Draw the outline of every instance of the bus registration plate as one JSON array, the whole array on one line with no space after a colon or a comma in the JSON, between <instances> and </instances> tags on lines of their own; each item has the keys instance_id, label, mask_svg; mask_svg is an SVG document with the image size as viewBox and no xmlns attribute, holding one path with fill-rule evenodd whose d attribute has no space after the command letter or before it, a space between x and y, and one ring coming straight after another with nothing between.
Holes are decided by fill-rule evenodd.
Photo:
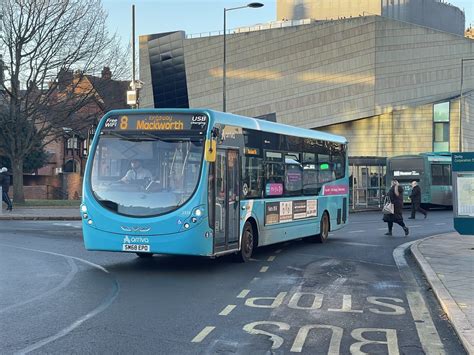
<instances>
[{"instance_id":1,"label":"bus registration plate","mask_svg":"<svg viewBox=\"0 0 474 355\"><path fill-rule=\"evenodd\" d=\"M123 251L143 252L150 252L150 247L149 245L139 244L123 244Z\"/></svg>"}]
</instances>

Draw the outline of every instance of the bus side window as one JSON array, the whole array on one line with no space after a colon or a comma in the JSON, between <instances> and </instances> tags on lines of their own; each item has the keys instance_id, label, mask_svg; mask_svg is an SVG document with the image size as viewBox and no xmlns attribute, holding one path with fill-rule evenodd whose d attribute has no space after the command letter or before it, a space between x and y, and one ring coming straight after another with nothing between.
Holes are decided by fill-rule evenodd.
<instances>
[{"instance_id":1,"label":"bus side window","mask_svg":"<svg viewBox=\"0 0 474 355\"><path fill-rule=\"evenodd\" d=\"M266 196L279 196L283 195L283 191L285 170L283 163L273 163L267 162L265 165L265 192Z\"/></svg>"},{"instance_id":2,"label":"bus side window","mask_svg":"<svg viewBox=\"0 0 474 355\"><path fill-rule=\"evenodd\" d=\"M263 171L263 159L255 157L244 156L243 160L242 186L241 190L242 194L242 198L247 198L262 197Z\"/></svg>"},{"instance_id":3,"label":"bus side window","mask_svg":"<svg viewBox=\"0 0 474 355\"><path fill-rule=\"evenodd\" d=\"M302 181L303 170L300 163L289 157L286 159L285 170L285 174L284 189L285 195L295 196L296 195L301 195L303 182Z\"/></svg>"}]
</instances>

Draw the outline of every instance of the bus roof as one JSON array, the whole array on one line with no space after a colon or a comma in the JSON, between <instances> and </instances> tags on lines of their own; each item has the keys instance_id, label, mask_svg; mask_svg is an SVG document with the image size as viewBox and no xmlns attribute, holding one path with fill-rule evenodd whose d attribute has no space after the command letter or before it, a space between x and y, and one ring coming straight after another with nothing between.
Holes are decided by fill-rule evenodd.
<instances>
[{"instance_id":1,"label":"bus roof","mask_svg":"<svg viewBox=\"0 0 474 355\"><path fill-rule=\"evenodd\" d=\"M210 113L217 123L227 124L260 131L266 131L280 134L324 140L344 144L348 143L345 137L315 130L301 128L283 124L268 121L249 117L209 110L204 110Z\"/></svg>"},{"instance_id":2,"label":"bus roof","mask_svg":"<svg viewBox=\"0 0 474 355\"><path fill-rule=\"evenodd\" d=\"M437 159L444 160L451 160L451 153L447 152L426 152L424 153L405 155L393 156L388 158L389 160L396 159L401 159L420 158L425 158L431 161L432 160L439 160Z\"/></svg>"},{"instance_id":3,"label":"bus roof","mask_svg":"<svg viewBox=\"0 0 474 355\"><path fill-rule=\"evenodd\" d=\"M186 113L190 112L195 113L205 112L217 123L232 125L244 128L271 132L279 134L289 135L307 138L319 139L344 144L348 143L345 137L315 130L301 128L254 118L202 108L184 109L169 108L157 109L149 108L135 110L129 109L108 111L107 115L121 115L125 114L129 115L142 113L163 113L167 112Z\"/></svg>"}]
</instances>

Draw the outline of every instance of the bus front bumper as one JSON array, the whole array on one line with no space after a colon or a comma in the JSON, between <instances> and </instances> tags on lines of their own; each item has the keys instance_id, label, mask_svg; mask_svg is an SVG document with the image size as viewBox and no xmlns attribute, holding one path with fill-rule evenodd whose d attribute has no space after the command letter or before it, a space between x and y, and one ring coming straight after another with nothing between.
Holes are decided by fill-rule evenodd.
<instances>
[{"instance_id":1,"label":"bus front bumper","mask_svg":"<svg viewBox=\"0 0 474 355\"><path fill-rule=\"evenodd\" d=\"M158 235L148 235L118 234L100 230L83 223L83 237L86 250L138 253L136 252L150 253L184 255L212 256L213 250L213 239L209 228L203 224L187 231L172 234Z\"/></svg>"}]
</instances>

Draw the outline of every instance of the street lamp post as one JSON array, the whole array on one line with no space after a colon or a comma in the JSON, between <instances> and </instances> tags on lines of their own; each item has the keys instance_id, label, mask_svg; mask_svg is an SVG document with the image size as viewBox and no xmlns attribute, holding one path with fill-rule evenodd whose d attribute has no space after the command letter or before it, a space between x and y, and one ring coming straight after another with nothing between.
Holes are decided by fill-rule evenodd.
<instances>
[{"instance_id":1,"label":"street lamp post","mask_svg":"<svg viewBox=\"0 0 474 355\"><path fill-rule=\"evenodd\" d=\"M459 118L459 150L461 153L463 148L462 139L462 113L463 93L463 70L464 62L469 61L474 61L474 58L466 58L461 59L461 80L460 97Z\"/></svg>"},{"instance_id":2,"label":"street lamp post","mask_svg":"<svg viewBox=\"0 0 474 355\"><path fill-rule=\"evenodd\" d=\"M224 19L223 48L223 112L226 112L226 15L227 11L235 10L239 9L248 8L259 8L264 6L264 4L256 2L253 2L246 5L232 8L224 8Z\"/></svg>"}]
</instances>

